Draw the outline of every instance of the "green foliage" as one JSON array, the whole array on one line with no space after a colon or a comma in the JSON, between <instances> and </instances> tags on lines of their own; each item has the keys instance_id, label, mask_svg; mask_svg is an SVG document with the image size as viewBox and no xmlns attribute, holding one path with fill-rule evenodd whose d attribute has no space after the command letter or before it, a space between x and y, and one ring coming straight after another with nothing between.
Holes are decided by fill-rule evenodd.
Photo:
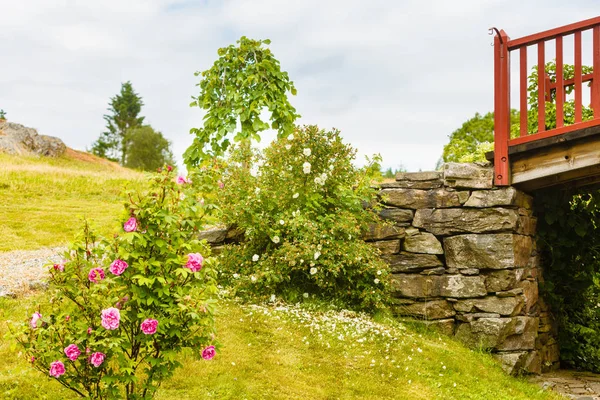
<instances>
[{"instance_id":1,"label":"green foliage","mask_svg":"<svg viewBox=\"0 0 600 400\"><path fill-rule=\"evenodd\" d=\"M110 114L104 115L107 130L101 134L97 141L92 144L92 153L98 156L120 162L123 166L128 150L128 142L126 138L127 131L134 128L142 126L144 118L139 116L143 104L142 99L134 90L131 83L129 81L122 84L120 94L111 98L109 110Z\"/></svg>"},{"instance_id":2,"label":"green foliage","mask_svg":"<svg viewBox=\"0 0 600 400\"><path fill-rule=\"evenodd\" d=\"M0 109L0 120L4 120L6 119L6 115L7 113L2 109Z\"/></svg>"},{"instance_id":3,"label":"green foliage","mask_svg":"<svg viewBox=\"0 0 600 400\"><path fill-rule=\"evenodd\" d=\"M228 149L231 135L237 141L244 139L260 140L260 132L270 128L277 130L279 138L294 131L294 122L299 116L288 100L287 93L297 94L293 83L289 78L287 72L281 70L279 61L274 57L270 49L262 46L270 44L270 40L254 40L243 37L237 41L237 46L232 45L218 50L219 57L210 69L203 72L196 72L196 76L201 75L200 93L190 105L199 107L205 111L203 127L193 128L189 132L195 135L194 141L183 156L188 167L198 165L201 160L209 156L220 156ZM266 109L270 114L270 124L261 119L261 112Z\"/></svg>"},{"instance_id":4,"label":"green foliage","mask_svg":"<svg viewBox=\"0 0 600 400\"><path fill-rule=\"evenodd\" d=\"M97 238L86 226L82 236L64 255L65 262L50 267L50 303L37 309L41 316L34 327L25 322L16 326L15 337L23 347L25 355L35 368L47 376L51 363L58 361L64 364L66 372L54 379L81 396L99 399L113 398L144 399L152 398L162 381L171 376L180 365L175 356L184 348L191 348L197 359L202 349L214 342L214 314L217 295L215 258L209 258L210 250L206 243L195 239L206 207L198 204L198 192L189 184L176 185L171 169L165 168L164 172L150 177L147 189L127 192L125 231L108 240ZM117 327L107 327L100 313L111 309L120 311L120 320ZM200 253L205 257L198 272L189 267L192 253ZM158 321L157 332L143 331L141 323L150 319ZM76 345L82 354L74 359L65 357L68 345ZM128 267L121 273L113 268L115 259L126 262ZM91 363L93 353L102 353L107 357L96 366ZM90 275L93 268L102 268L103 272Z\"/></svg>"},{"instance_id":5,"label":"green foliage","mask_svg":"<svg viewBox=\"0 0 600 400\"><path fill-rule=\"evenodd\" d=\"M230 247L223 255L224 279L230 282L241 295L258 295L265 298L272 294L282 295L290 301L302 300L302 296L318 296L344 305L367 309L383 308L386 302L389 285L389 269L379 256L378 251L360 239L370 221L375 221L376 215L362 206L373 202L375 193L370 185L372 176L379 173L378 157L361 170L351 165L357 151L343 143L338 131L319 130L316 126L307 126L273 142L264 152L252 151L247 143L236 148L231 155L231 163L225 174L219 202L225 223L235 225L245 231L244 244Z\"/></svg>"},{"instance_id":6,"label":"green foliage","mask_svg":"<svg viewBox=\"0 0 600 400\"><path fill-rule=\"evenodd\" d=\"M559 342L561 350L561 363L570 367L600 372L600 226L598 222L600 215L600 192L559 192L553 191L536 194L536 199L539 203L538 233L545 262L544 267L545 282L542 286L544 296L549 302L559 325Z\"/></svg>"},{"instance_id":7,"label":"green foliage","mask_svg":"<svg viewBox=\"0 0 600 400\"><path fill-rule=\"evenodd\" d=\"M129 168L138 169L146 171L154 171L161 166L166 164L170 165L174 164L173 155L170 149L170 143L159 131L155 131L150 125L143 126L130 129L125 133L126 149L125 160L124 165Z\"/></svg>"},{"instance_id":8,"label":"green foliage","mask_svg":"<svg viewBox=\"0 0 600 400\"><path fill-rule=\"evenodd\" d=\"M406 168L405 168L401 165L400 164L399 168L392 169L391 167L381 171L382 178L391 179L395 178L396 174L402 172L407 172Z\"/></svg>"}]
</instances>

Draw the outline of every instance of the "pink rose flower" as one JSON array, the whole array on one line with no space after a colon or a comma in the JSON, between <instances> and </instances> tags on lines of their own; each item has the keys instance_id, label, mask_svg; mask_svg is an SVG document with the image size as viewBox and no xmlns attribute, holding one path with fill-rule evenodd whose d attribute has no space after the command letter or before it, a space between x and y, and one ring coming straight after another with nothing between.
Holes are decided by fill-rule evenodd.
<instances>
[{"instance_id":1,"label":"pink rose flower","mask_svg":"<svg viewBox=\"0 0 600 400\"><path fill-rule=\"evenodd\" d=\"M211 360L215 355L215 347L211 345L211 346L206 347L202 352L202 358L206 360Z\"/></svg>"},{"instance_id":2,"label":"pink rose flower","mask_svg":"<svg viewBox=\"0 0 600 400\"><path fill-rule=\"evenodd\" d=\"M86 347L86 354L89 354L91 351L92 350L88 347Z\"/></svg>"},{"instance_id":3,"label":"pink rose flower","mask_svg":"<svg viewBox=\"0 0 600 400\"><path fill-rule=\"evenodd\" d=\"M64 352L68 359L72 360L70 361L75 361L81 353L81 352L76 344L71 344L65 348Z\"/></svg>"},{"instance_id":4,"label":"pink rose flower","mask_svg":"<svg viewBox=\"0 0 600 400\"><path fill-rule=\"evenodd\" d=\"M87 333L89 336L92 332L92 327L88 327L87 332Z\"/></svg>"},{"instance_id":5,"label":"pink rose flower","mask_svg":"<svg viewBox=\"0 0 600 400\"><path fill-rule=\"evenodd\" d=\"M141 324L141 329L144 334L149 335L156 333L158 324L158 321L154 319L145 319Z\"/></svg>"},{"instance_id":6,"label":"pink rose flower","mask_svg":"<svg viewBox=\"0 0 600 400\"><path fill-rule=\"evenodd\" d=\"M120 314L119 309L112 307L102 310L101 316L102 320L101 323L104 328L108 330L116 330L119 326L120 318Z\"/></svg>"},{"instance_id":7,"label":"pink rose flower","mask_svg":"<svg viewBox=\"0 0 600 400\"><path fill-rule=\"evenodd\" d=\"M105 273L103 269L104 268L95 268L91 269L88 275L89 282L90 281L94 283L99 283L100 281L105 279Z\"/></svg>"},{"instance_id":8,"label":"pink rose flower","mask_svg":"<svg viewBox=\"0 0 600 400\"><path fill-rule=\"evenodd\" d=\"M89 361L94 367L98 367L102 364L105 359L106 355L100 352L95 352L89 357Z\"/></svg>"},{"instance_id":9,"label":"pink rose flower","mask_svg":"<svg viewBox=\"0 0 600 400\"><path fill-rule=\"evenodd\" d=\"M70 321L70 317L71 318L68 314L65 318L66 322Z\"/></svg>"},{"instance_id":10,"label":"pink rose flower","mask_svg":"<svg viewBox=\"0 0 600 400\"><path fill-rule=\"evenodd\" d=\"M64 374L65 372L65 368L64 364L60 361L56 361L51 363L49 372L50 376L57 378Z\"/></svg>"},{"instance_id":11,"label":"pink rose flower","mask_svg":"<svg viewBox=\"0 0 600 400\"><path fill-rule=\"evenodd\" d=\"M30 360L31 363L34 363L36 359L33 355Z\"/></svg>"},{"instance_id":12,"label":"pink rose flower","mask_svg":"<svg viewBox=\"0 0 600 400\"><path fill-rule=\"evenodd\" d=\"M32 316L30 323L31 328L37 328L38 326L37 324L38 320L42 318L42 314L38 313L40 312L35 312Z\"/></svg>"},{"instance_id":13,"label":"pink rose flower","mask_svg":"<svg viewBox=\"0 0 600 400\"><path fill-rule=\"evenodd\" d=\"M110 266L109 268L110 272L117 276L122 274L128 267L128 265L125 261L118 259L114 261L113 261Z\"/></svg>"},{"instance_id":14,"label":"pink rose flower","mask_svg":"<svg viewBox=\"0 0 600 400\"><path fill-rule=\"evenodd\" d=\"M221 190L222 189L224 188L224 183L222 181L218 181L218 186Z\"/></svg>"},{"instance_id":15,"label":"pink rose flower","mask_svg":"<svg viewBox=\"0 0 600 400\"><path fill-rule=\"evenodd\" d=\"M192 272L196 272L201 270L203 263L203 258L201 254L199 253L191 253L189 254L188 255L188 260L185 266L185 267L189 268Z\"/></svg>"},{"instance_id":16,"label":"pink rose flower","mask_svg":"<svg viewBox=\"0 0 600 400\"><path fill-rule=\"evenodd\" d=\"M176 182L176 183L181 185L182 184L186 184L191 183L191 179L187 179L186 177L180 175L180 176L177 177Z\"/></svg>"},{"instance_id":17,"label":"pink rose flower","mask_svg":"<svg viewBox=\"0 0 600 400\"><path fill-rule=\"evenodd\" d=\"M127 232L132 232L137 230L138 226L138 222L135 217L131 217L125 222L124 226L124 230Z\"/></svg>"},{"instance_id":18,"label":"pink rose flower","mask_svg":"<svg viewBox=\"0 0 600 400\"><path fill-rule=\"evenodd\" d=\"M167 165L167 171L170 172L173 170L173 169L171 165Z\"/></svg>"},{"instance_id":19,"label":"pink rose flower","mask_svg":"<svg viewBox=\"0 0 600 400\"><path fill-rule=\"evenodd\" d=\"M64 272L64 265L62 264L54 264L53 266L54 270L61 271L59 272Z\"/></svg>"}]
</instances>

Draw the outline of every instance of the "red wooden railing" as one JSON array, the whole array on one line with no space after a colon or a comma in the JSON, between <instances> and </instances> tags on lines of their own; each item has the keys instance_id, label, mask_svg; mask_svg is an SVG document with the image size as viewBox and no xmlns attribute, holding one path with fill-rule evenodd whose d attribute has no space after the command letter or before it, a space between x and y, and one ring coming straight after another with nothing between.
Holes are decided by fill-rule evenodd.
<instances>
[{"instance_id":1,"label":"red wooden railing","mask_svg":"<svg viewBox=\"0 0 600 400\"><path fill-rule=\"evenodd\" d=\"M496 33L494 41L494 109L495 113L494 148L495 184L499 186L510 185L509 147L593 126L600 125L600 16L517 39L511 40L504 31L492 28ZM527 50L528 46L537 46L538 86L537 100L538 104L538 132L528 132L527 120L528 114ZM519 70L520 138L510 139L510 52L519 50L520 66ZM582 48L581 33L592 29L593 45L593 73L582 75ZM574 36L574 79L563 79L563 39L570 35ZM545 43L555 39L556 53L556 82L551 82L545 71ZM564 126L565 87L574 86L575 120L573 124ZM556 91L556 129L545 130L545 101L550 99L550 91ZM592 120L582 121L582 82L590 82L591 98L591 107L595 113Z\"/></svg>"}]
</instances>

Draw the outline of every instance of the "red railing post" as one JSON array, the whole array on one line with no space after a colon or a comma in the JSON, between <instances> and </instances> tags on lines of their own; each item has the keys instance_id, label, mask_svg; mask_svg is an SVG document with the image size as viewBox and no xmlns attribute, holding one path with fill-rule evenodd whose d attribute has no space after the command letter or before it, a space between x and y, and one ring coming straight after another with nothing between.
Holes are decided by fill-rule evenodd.
<instances>
[{"instance_id":1,"label":"red railing post","mask_svg":"<svg viewBox=\"0 0 600 400\"><path fill-rule=\"evenodd\" d=\"M508 150L508 142L510 138L510 89L509 72L510 64L508 46L509 38L503 30L500 30L494 38L494 161L495 177L494 181L497 186L506 186L510 185Z\"/></svg>"}]
</instances>

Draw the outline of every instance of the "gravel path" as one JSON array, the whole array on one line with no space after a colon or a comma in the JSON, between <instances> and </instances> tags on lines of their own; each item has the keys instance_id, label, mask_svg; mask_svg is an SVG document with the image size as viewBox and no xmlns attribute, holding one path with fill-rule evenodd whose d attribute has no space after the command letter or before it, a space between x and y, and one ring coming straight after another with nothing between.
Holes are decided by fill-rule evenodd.
<instances>
[{"instance_id":1,"label":"gravel path","mask_svg":"<svg viewBox=\"0 0 600 400\"><path fill-rule=\"evenodd\" d=\"M40 289L46 287L46 281L48 273L44 265L48 263L60 262L62 257L59 255L67 249L63 247L58 247L54 248L46 248L30 251L26 251L20 250L0 253L0 297L7 296L15 296L20 295L32 290Z\"/></svg>"}]
</instances>

